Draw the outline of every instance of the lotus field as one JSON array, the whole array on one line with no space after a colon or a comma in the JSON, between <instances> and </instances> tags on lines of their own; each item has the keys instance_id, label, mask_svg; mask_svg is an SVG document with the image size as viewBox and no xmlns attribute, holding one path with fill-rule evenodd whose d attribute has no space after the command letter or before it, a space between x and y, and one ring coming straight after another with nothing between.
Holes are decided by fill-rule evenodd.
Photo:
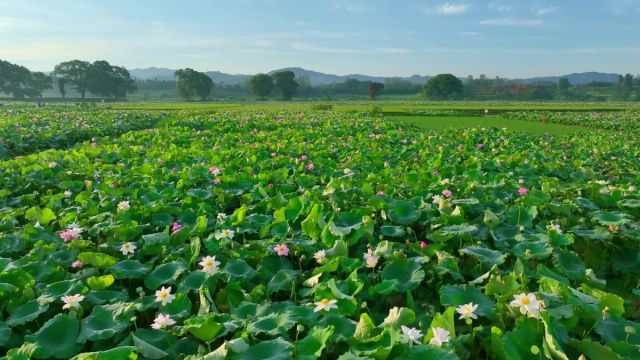
<instances>
[{"instance_id":1,"label":"lotus field","mask_svg":"<svg viewBox=\"0 0 640 360\"><path fill-rule=\"evenodd\" d=\"M595 131L560 137L528 134L487 127L429 132L373 114L283 110L173 113L68 109L12 110L0 114L1 149L0 174L0 353L3 359L423 359L639 359L640 355L640 141L636 126L627 125L629 113L606 114L607 127L626 131Z\"/></svg>"}]
</instances>

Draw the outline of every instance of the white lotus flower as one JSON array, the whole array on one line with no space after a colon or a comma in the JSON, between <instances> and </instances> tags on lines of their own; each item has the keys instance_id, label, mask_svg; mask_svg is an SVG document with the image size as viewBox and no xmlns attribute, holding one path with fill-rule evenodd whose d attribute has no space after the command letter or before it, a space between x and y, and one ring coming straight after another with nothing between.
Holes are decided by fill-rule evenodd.
<instances>
[{"instance_id":1,"label":"white lotus flower","mask_svg":"<svg viewBox=\"0 0 640 360\"><path fill-rule=\"evenodd\" d=\"M369 249L367 253L366 254L365 252L363 257L366 263L366 266L370 268L375 268L378 262L378 257L374 254L372 249Z\"/></svg>"},{"instance_id":2,"label":"white lotus flower","mask_svg":"<svg viewBox=\"0 0 640 360\"><path fill-rule=\"evenodd\" d=\"M545 227L548 229L546 230L555 231L559 234L562 234L562 230L560 225L559 224L555 224L551 223Z\"/></svg>"},{"instance_id":3,"label":"white lotus flower","mask_svg":"<svg viewBox=\"0 0 640 360\"><path fill-rule=\"evenodd\" d=\"M536 317L538 316L540 311L543 306L543 303L537 299L533 293L526 294L522 293L520 294L514 295L514 300L510 302L510 306L514 307L519 308L521 314Z\"/></svg>"},{"instance_id":4,"label":"white lotus flower","mask_svg":"<svg viewBox=\"0 0 640 360\"><path fill-rule=\"evenodd\" d=\"M211 275L217 271L218 267L221 263L220 262L215 260L215 256L205 256L199 264L202 268L203 272L204 272Z\"/></svg>"},{"instance_id":5,"label":"white lotus flower","mask_svg":"<svg viewBox=\"0 0 640 360\"><path fill-rule=\"evenodd\" d=\"M318 263L322 263L326 257L326 251L324 250L318 250L314 255L314 257Z\"/></svg>"},{"instance_id":6,"label":"white lotus flower","mask_svg":"<svg viewBox=\"0 0 640 360\"><path fill-rule=\"evenodd\" d=\"M332 309L336 309L338 308L337 304L336 306L337 300L333 299L330 300L325 298L313 304L316 305L313 312L318 312L323 310L325 311L329 311Z\"/></svg>"},{"instance_id":7,"label":"white lotus flower","mask_svg":"<svg viewBox=\"0 0 640 360\"><path fill-rule=\"evenodd\" d=\"M335 189L331 187L327 188L327 189L323 191L323 196L331 196L335 191Z\"/></svg>"},{"instance_id":8,"label":"white lotus flower","mask_svg":"<svg viewBox=\"0 0 640 360\"><path fill-rule=\"evenodd\" d=\"M176 323L175 320L171 319L170 315L159 314L154 320L154 323L150 326L154 329L162 329L168 326L172 326Z\"/></svg>"},{"instance_id":9,"label":"white lotus flower","mask_svg":"<svg viewBox=\"0 0 640 360\"><path fill-rule=\"evenodd\" d=\"M128 242L121 244L120 251L121 251L123 255L134 254L134 253L137 248L137 247L134 243Z\"/></svg>"},{"instance_id":10,"label":"white lotus flower","mask_svg":"<svg viewBox=\"0 0 640 360\"><path fill-rule=\"evenodd\" d=\"M449 331L445 330L444 328L438 327L434 327L433 329L432 327L433 336L430 340L429 344L434 345L438 347L441 347L444 343L449 342L450 338L450 334Z\"/></svg>"},{"instance_id":11,"label":"white lotus flower","mask_svg":"<svg viewBox=\"0 0 640 360\"><path fill-rule=\"evenodd\" d=\"M303 284L308 287L312 287L318 284L319 282L319 280L322 275L322 273L320 273L316 275L311 277L304 282Z\"/></svg>"},{"instance_id":12,"label":"white lotus flower","mask_svg":"<svg viewBox=\"0 0 640 360\"><path fill-rule=\"evenodd\" d=\"M78 308L85 297L79 294L75 294L73 295L68 296L64 296L60 299L64 302L63 309Z\"/></svg>"},{"instance_id":13,"label":"white lotus flower","mask_svg":"<svg viewBox=\"0 0 640 360\"><path fill-rule=\"evenodd\" d=\"M63 195L66 197L70 197L72 194L72 192L68 190L64 191Z\"/></svg>"},{"instance_id":14,"label":"white lotus flower","mask_svg":"<svg viewBox=\"0 0 640 360\"><path fill-rule=\"evenodd\" d=\"M127 211L130 207L130 205L129 201L122 201L118 203L117 207L118 211L123 212Z\"/></svg>"},{"instance_id":15,"label":"white lotus flower","mask_svg":"<svg viewBox=\"0 0 640 360\"><path fill-rule=\"evenodd\" d=\"M216 217L219 222L225 221L228 217L229 216L224 213L220 212L218 212Z\"/></svg>"},{"instance_id":16,"label":"white lotus flower","mask_svg":"<svg viewBox=\"0 0 640 360\"><path fill-rule=\"evenodd\" d=\"M167 305L167 304L172 302L175 298L175 295L171 294L171 287L166 288L162 287L161 289L156 291L155 293L156 299L157 302L161 302L163 306Z\"/></svg>"},{"instance_id":17,"label":"white lotus flower","mask_svg":"<svg viewBox=\"0 0 640 360\"><path fill-rule=\"evenodd\" d=\"M459 320L470 318L471 319L477 319L477 314L476 316L475 312L478 306L478 304L473 304L475 303L471 302L470 303L458 306L455 311L460 315Z\"/></svg>"},{"instance_id":18,"label":"white lotus flower","mask_svg":"<svg viewBox=\"0 0 640 360\"><path fill-rule=\"evenodd\" d=\"M401 328L403 335L403 339L405 342L410 343L420 344L420 339L423 335L421 331L415 328L410 328L406 326L402 325Z\"/></svg>"},{"instance_id":19,"label":"white lotus flower","mask_svg":"<svg viewBox=\"0 0 640 360\"><path fill-rule=\"evenodd\" d=\"M234 231L229 229L224 229L215 233L215 237L217 240L226 239L233 239L233 238L235 235Z\"/></svg>"}]
</instances>

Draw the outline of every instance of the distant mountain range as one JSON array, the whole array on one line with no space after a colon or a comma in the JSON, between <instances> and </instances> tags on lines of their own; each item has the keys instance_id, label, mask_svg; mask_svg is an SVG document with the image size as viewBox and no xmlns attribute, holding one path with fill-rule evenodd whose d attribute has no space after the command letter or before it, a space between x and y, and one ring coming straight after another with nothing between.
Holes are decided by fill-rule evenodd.
<instances>
[{"instance_id":1,"label":"distant mountain range","mask_svg":"<svg viewBox=\"0 0 640 360\"><path fill-rule=\"evenodd\" d=\"M307 77L312 85L325 85L333 83L343 82L348 79L355 79L361 81L367 81L384 82L392 77L382 77L357 74L342 75L328 74L296 67L272 70L268 74L272 74L279 71L293 71L297 78ZM619 74L595 72L584 72L582 73L575 73L562 76L554 76L538 77L522 79L513 79L514 81L524 84L534 84L557 83L560 78L566 77L572 85L582 85L594 82L617 83ZM133 69L129 70L133 78L141 80L155 79L160 80L174 80L174 69L150 67L142 69ZM216 71L210 71L206 72L216 84L223 83L229 85L241 84L250 79L251 75L241 74L229 74ZM432 76L413 75L409 77L394 77L410 81L413 83L422 84L429 80Z\"/></svg>"}]
</instances>

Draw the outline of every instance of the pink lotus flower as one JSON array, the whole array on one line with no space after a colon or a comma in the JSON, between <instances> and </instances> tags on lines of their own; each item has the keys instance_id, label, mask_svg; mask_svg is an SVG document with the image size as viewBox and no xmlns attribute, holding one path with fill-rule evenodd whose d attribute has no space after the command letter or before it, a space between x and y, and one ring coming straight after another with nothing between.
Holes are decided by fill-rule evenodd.
<instances>
[{"instance_id":1,"label":"pink lotus flower","mask_svg":"<svg viewBox=\"0 0 640 360\"><path fill-rule=\"evenodd\" d=\"M216 184L220 184L221 180L218 178L214 179L213 178L213 183Z\"/></svg>"},{"instance_id":2,"label":"pink lotus flower","mask_svg":"<svg viewBox=\"0 0 640 360\"><path fill-rule=\"evenodd\" d=\"M481 143L477 144L477 149L479 149L479 150L483 149L485 145Z\"/></svg>"},{"instance_id":3,"label":"pink lotus flower","mask_svg":"<svg viewBox=\"0 0 640 360\"><path fill-rule=\"evenodd\" d=\"M274 185L273 183L269 183L268 185L271 189L272 187L273 189Z\"/></svg>"},{"instance_id":4,"label":"pink lotus flower","mask_svg":"<svg viewBox=\"0 0 640 360\"><path fill-rule=\"evenodd\" d=\"M276 152L272 152L271 155L271 157L276 157L277 155L277 153Z\"/></svg>"},{"instance_id":5,"label":"pink lotus flower","mask_svg":"<svg viewBox=\"0 0 640 360\"><path fill-rule=\"evenodd\" d=\"M216 176L220 175L224 168L220 168L213 166L212 167L208 167L210 168L208 169L210 173Z\"/></svg>"},{"instance_id":6,"label":"pink lotus flower","mask_svg":"<svg viewBox=\"0 0 640 360\"><path fill-rule=\"evenodd\" d=\"M182 229L183 227L183 225L182 225L176 221L174 221L172 225L172 227L171 232L173 233L178 231Z\"/></svg>"},{"instance_id":7,"label":"pink lotus flower","mask_svg":"<svg viewBox=\"0 0 640 360\"><path fill-rule=\"evenodd\" d=\"M385 195L384 194L384 192L383 191L379 191L375 194L379 196Z\"/></svg>"},{"instance_id":8,"label":"pink lotus flower","mask_svg":"<svg viewBox=\"0 0 640 360\"><path fill-rule=\"evenodd\" d=\"M423 250L427 248L427 244L426 241L422 240L424 241L421 241L420 246L422 250L423 248Z\"/></svg>"},{"instance_id":9,"label":"pink lotus flower","mask_svg":"<svg viewBox=\"0 0 640 360\"><path fill-rule=\"evenodd\" d=\"M68 242L72 240L77 240L81 231L81 229L77 227L73 227L62 231L59 235L61 239L63 239L64 242Z\"/></svg>"},{"instance_id":10,"label":"pink lotus flower","mask_svg":"<svg viewBox=\"0 0 640 360\"><path fill-rule=\"evenodd\" d=\"M452 191L451 191L447 189L446 189L442 191L442 194L446 197L448 198L452 196Z\"/></svg>"},{"instance_id":11,"label":"pink lotus flower","mask_svg":"<svg viewBox=\"0 0 640 360\"><path fill-rule=\"evenodd\" d=\"M304 161L305 160L307 160L307 156L305 155L303 155L299 158Z\"/></svg>"},{"instance_id":12,"label":"pink lotus flower","mask_svg":"<svg viewBox=\"0 0 640 360\"><path fill-rule=\"evenodd\" d=\"M82 261L79 260L75 260L71 265L72 268L77 269L81 269L83 266L84 265Z\"/></svg>"},{"instance_id":13,"label":"pink lotus flower","mask_svg":"<svg viewBox=\"0 0 640 360\"><path fill-rule=\"evenodd\" d=\"M315 166L314 165L313 163L308 163L310 164L306 164L305 167L308 170L313 170Z\"/></svg>"},{"instance_id":14,"label":"pink lotus flower","mask_svg":"<svg viewBox=\"0 0 640 360\"><path fill-rule=\"evenodd\" d=\"M285 244L276 244L278 245L274 246L274 251L280 256L288 256L289 254L289 249L287 245Z\"/></svg>"},{"instance_id":15,"label":"pink lotus flower","mask_svg":"<svg viewBox=\"0 0 640 360\"><path fill-rule=\"evenodd\" d=\"M522 187L518 189L518 192L520 196L522 196L526 195L529 191L526 187Z\"/></svg>"}]
</instances>

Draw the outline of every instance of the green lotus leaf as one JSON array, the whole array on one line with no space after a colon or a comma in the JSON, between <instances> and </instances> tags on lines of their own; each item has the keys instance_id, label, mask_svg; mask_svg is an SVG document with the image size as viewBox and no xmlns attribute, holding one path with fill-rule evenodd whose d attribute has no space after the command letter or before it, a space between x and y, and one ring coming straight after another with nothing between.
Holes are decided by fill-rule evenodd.
<instances>
[{"instance_id":1,"label":"green lotus leaf","mask_svg":"<svg viewBox=\"0 0 640 360\"><path fill-rule=\"evenodd\" d=\"M383 280L396 281L395 287L399 293L416 289L425 277L425 272L421 268L420 264L410 260L395 260L389 263L384 268L381 277Z\"/></svg>"},{"instance_id":2,"label":"green lotus leaf","mask_svg":"<svg viewBox=\"0 0 640 360\"><path fill-rule=\"evenodd\" d=\"M94 307L90 315L85 318L81 321L81 327L77 342L82 343L89 341L106 340L121 332L126 330L130 324L130 316L133 311L133 305L125 303L118 303L111 305L102 305Z\"/></svg>"},{"instance_id":3,"label":"green lotus leaf","mask_svg":"<svg viewBox=\"0 0 640 360\"><path fill-rule=\"evenodd\" d=\"M6 324L13 327L20 325L22 325L34 320L44 313L49 309L49 303L40 301L38 299L34 299L19 306L12 310L9 316L6 320Z\"/></svg>"},{"instance_id":4,"label":"green lotus leaf","mask_svg":"<svg viewBox=\"0 0 640 360\"><path fill-rule=\"evenodd\" d=\"M109 270L117 279L135 279L144 277L145 275L149 273L150 269L144 266L143 264L136 260L124 260L112 266Z\"/></svg>"},{"instance_id":5,"label":"green lotus leaf","mask_svg":"<svg viewBox=\"0 0 640 360\"><path fill-rule=\"evenodd\" d=\"M593 218L597 221L602 225L606 226L613 225L622 225L630 222L629 215L624 213L618 212L611 212L599 211L592 214Z\"/></svg>"},{"instance_id":6,"label":"green lotus leaf","mask_svg":"<svg viewBox=\"0 0 640 360\"><path fill-rule=\"evenodd\" d=\"M87 281L88 286L93 290L101 290L105 289L109 287L114 283L115 279L112 275L108 274L109 275L98 276L100 277L93 276L88 278Z\"/></svg>"},{"instance_id":7,"label":"green lotus leaf","mask_svg":"<svg viewBox=\"0 0 640 360\"><path fill-rule=\"evenodd\" d=\"M188 265L183 261L175 261L163 264L157 267L143 279L146 287L152 290L154 290L163 285L173 284L178 278L182 273L188 269Z\"/></svg>"},{"instance_id":8,"label":"green lotus leaf","mask_svg":"<svg viewBox=\"0 0 640 360\"><path fill-rule=\"evenodd\" d=\"M586 266L585 265L581 258L574 253L569 251L560 251L554 255L553 262L557 269L563 274L572 279L581 279L585 277Z\"/></svg>"},{"instance_id":9,"label":"green lotus leaf","mask_svg":"<svg viewBox=\"0 0 640 360\"><path fill-rule=\"evenodd\" d=\"M272 314L260 317L247 325L247 330L250 334L255 335L263 334L271 336L281 336L294 326L295 322L292 318L290 313L286 312L287 313Z\"/></svg>"},{"instance_id":10,"label":"green lotus leaf","mask_svg":"<svg viewBox=\"0 0 640 360\"><path fill-rule=\"evenodd\" d=\"M69 360L137 360L136 349L134 346L121 346L109 350L93 352L78 354Z\"/></svg>"},{"instance_id":11,"label":"green lotus leaf","mask_svg":"<svg viewBox=\"0 0 640 360\"><path fill-rule=\"evenodd\" d=\"M487 263L494 265L498 265L502 264L505 260L505 255L498 251L482 247L476 246L472 246L460 249L460 253L476 257L479 261Z\"/></svg>"},{"instance_id":12,"label":"green lotus leaf","mask_svg":"<svg viewBox=\"0 0 640 360\"><path fill-rule=\"evenodd\" d=\"M148 359L161 359L165 358L170 355L166 352L136 336L135 334L131 334L132 341L136 348L139 353L143 356Z\"/></svg>"},{"instance_id":13,"label":"green lotus leaf","mask_svg":"<svg viewBox=\"0 0 640 360\"><path fill-rule=\"evenodd\" d=\"M84 263L84 264L88 264L94 267L99 268L106 268L110 267L114 265L118 262L117 259L109 255L103 253L89 252L83 252L78 255L78 259Z\"/></svg>"},{"instance_id":14,"label":"green lotus leaf","mask_svg":"<svg viewBox=\"0 0 640 360\"><path fill-rule=\"evenodd\" d=\"M230 277L248 279L252 279L256 275L256 271L248 265L245 261L239 259L237 260L229 261L225 266L223 271L229 275Z\"/></svg>"},{"instance_id":15,"label":"green lotus leaf","mask_svg":"<svg viewBox=\"0 0 640 360\"><path fill-rule=\"evenodd\" d=\"M413 223L419 219L422 213L422 211L411 201L407 201L404 200L400 201L394 201L389 207L387 214L390 220L396 223L403 225L407 225Z\"/></svg>"},{"instance_id":16,"label":"green lotus leaf","mask_svg":"<svg viewBox=\"0 0 640 360\"><path fill-rule=\"evenodd\" d=\"M468 224L460 224L456 225L452 225L444 227L441 231L442 235L447 236L470 236L478 230L477 226Z\"/></svg>"},{"instance_id":17,"label":"green lotus leaf","mask_svg":"<svg viewBox=\"0 0 640 360\"><path fill-rule=\"evenodd\" d=\"M279 338L274 340L264 341L252 346L247 350L233 357L234 360L288 360L292 358L292 353L293 345L285 340Z\"/></svg>"},{"instance_id":18,"label":"green lotus leaf","mask_svg":"<svg viewBox=\"0 0 640 360\"><path fill-rule=\"evenodd\" d=\"M340 212L328 223L329 229L332 235L338 236L342 236L349 235L352 231L357 230L362 226L363 222L363 217L357 214L348 212Z\"/></svg>"},{"instance_id":19,"label":"green lotus leaf","mask_svg":"<svg viewBox=\"0 0 640 360\"><path fill-rule=\"evenodd\" d=\"M295 343L295 347L296 359L307 360L314 360L320 357L334 331L333 326L323 328L319 327L313 327L308 335Z\"/></svg>"},{"instance_id":20,"label":"green lotus leaf","mask_svg":"<svg viewBox=\"0 0 640 360\"><path fill-rule=\"evenodd\" d=\"M524 241L516 243L511 249L511 252L518 257L526 260L531 259L543 259L547 257L551 254L553 249L551 247L546 241Z\"/></svg>"},{"instance_id":21,"label":"green lotus leaf","mask_svg":"<svg viewBox=\"0 0 640 360\"><path fill-rule=\"evenodd\" d=\"M445 306L450 306L457 307L464 304L473 303L479 305L475 313L480 316L492 317L495 313L496 305L493 300L484 294L478 289L472 286L466 285L446 285L440 288L440 302Z\"/></svg>"},{"instance_id":22,"label":"green lotus leaf","mask_svg":"<svg viewBox=\"0 0 640 360\"><path fill-rule=\"evenodd\" d=\"M49 320L40 327L38 331L31 335L25 337L26 341L34 343L37 347L34 355L38 358L47 358L51 357L60 358L68 358L76 354L80 346L76 340L78 338L79 326L78 319L72 314L58 314Z\"/></svg>"}]
</instances>

